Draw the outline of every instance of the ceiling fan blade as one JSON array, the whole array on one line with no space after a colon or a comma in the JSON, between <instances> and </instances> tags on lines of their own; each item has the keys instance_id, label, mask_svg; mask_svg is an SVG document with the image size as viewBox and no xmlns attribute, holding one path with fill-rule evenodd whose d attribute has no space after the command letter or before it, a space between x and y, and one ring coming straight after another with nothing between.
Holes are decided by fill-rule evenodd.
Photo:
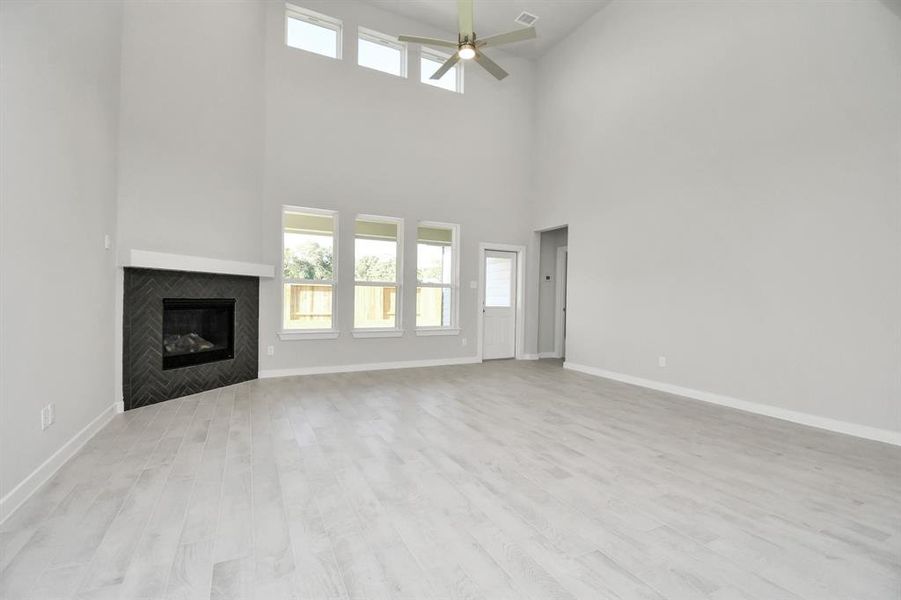
<instances>
[{"instance_id":1,"label":"ceiling fan blade","mask_svg":"<svg viewBox=\"0 0 901 600\"><path fill-rule=\"evenodd\" d=\"M443 40L434 38L402 35L397 38L400 42L409 42L429 46L441 47L458 48L458 43L456 42Z\"/></svg>"},{"instance_id":2,"label":"ceiling fan blade","mask_svg":"<svg viewBox=\"0 0 901 600\"><path fill-rule=\"evenodd\" d=\"M468 37L471 39L473 31L473 0L458 0L458 16L459 32L462 37Z\"/></svg>"},{"instance_id":3,"label":"ceiling fan blade","mask_svg":"<svg viewBox=\"0 0 901 600\"><path fill-rule=\"evenodd\" d=\"M453 68L460 59L458 54L455 53L445 61L442 65L430 78L432 80L439 80L452 68Z\"/></svg>"},{"instance_id":4,"label":"ceiling fan blade","mask_svg":"<svg viewBox=\"0 0 901 600\"><path fill-rule=\"evenodd\" d=\"M501 80L508 76L508 73L492 60L478 50L473 60L477 62L498 80Z\"/></svg>"},{"instance_id":5,"label":"ceiling fan blade","mask_svg":"<svg viewBox=\"0 0 901 600\"><path fill-rule=\"evenodd\" d=\"M477 40L477 46L482 47L491 46L495 46L533 39L538 35L534 27L528 27L509 32L495 35L485 38Z\"/></svg>"}]
</instances>

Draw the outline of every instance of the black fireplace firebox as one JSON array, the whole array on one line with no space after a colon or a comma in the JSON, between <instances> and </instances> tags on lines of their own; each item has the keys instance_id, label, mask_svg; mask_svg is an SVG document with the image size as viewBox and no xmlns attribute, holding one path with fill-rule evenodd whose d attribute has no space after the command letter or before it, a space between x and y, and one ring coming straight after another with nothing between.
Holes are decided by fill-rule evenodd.
<instances>
[{"instance_id":1,"label":"black fireplace firebox","mask_svg":"<svg viewBox=\"0 0 901 600\"><path fill-rule=\"evenodd\" d=\"M225 299L163 298L162 321L162 369L166 370L230 359L234 358L235 306L235 299Z\"/></svg>"}]
</instances>

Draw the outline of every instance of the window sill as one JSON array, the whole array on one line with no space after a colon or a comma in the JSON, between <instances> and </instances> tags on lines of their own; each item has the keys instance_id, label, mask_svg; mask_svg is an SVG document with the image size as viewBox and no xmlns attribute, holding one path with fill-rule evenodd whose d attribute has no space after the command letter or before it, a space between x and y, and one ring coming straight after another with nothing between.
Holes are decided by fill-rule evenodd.
<instances>
[{"instance_id":1,"label":"window sill","mask_svg":"<svg viewBox=\"0 0 901 600\"><path fill-rule=\"evenodd\" d=\"M452 336L457 335L461 332L459 328L419 328L415 331L417 336Z\"/></svg>"},{"instance_id":2,"label":"window sill","mask_svg":"<svg viewBox=\"0 0 901 600\"><path fill-rule=\"evenodd\" d=\"M352 331L352 336L355 338L393 338L402 337L404 334L404 330L400 329L387 328L385 329L361 329Z\"/></svg>"},{"instance_id":3,"label":"window sill","mask_svg":"<svg viewBox=\"0 0 901 600\"><path fill-rule=\"evenodd\" d=\"M278 337L283 341L304 340L335 339L339 337L339 332L336 330L316 330L294 331L282 331L278 332Z\"/></svg>"}]
</instances>

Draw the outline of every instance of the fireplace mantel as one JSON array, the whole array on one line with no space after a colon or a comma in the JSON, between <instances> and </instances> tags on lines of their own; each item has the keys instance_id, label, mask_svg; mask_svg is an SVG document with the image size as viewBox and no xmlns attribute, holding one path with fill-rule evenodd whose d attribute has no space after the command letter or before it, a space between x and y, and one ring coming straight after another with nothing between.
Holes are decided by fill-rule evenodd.
<instances>
[{"instance_id":1,"label":"fireplace mantel","mask_svg":"<svg viewBox=\"0 0 901 600\"><path fill-rule=\"evenodd\" d=\"M127 258L120 266L125 267L218 274L249 276L264 278L274 278L275 269L273 265L219 259L132 249L129 253Z\"/></svg>"}]
</instances>

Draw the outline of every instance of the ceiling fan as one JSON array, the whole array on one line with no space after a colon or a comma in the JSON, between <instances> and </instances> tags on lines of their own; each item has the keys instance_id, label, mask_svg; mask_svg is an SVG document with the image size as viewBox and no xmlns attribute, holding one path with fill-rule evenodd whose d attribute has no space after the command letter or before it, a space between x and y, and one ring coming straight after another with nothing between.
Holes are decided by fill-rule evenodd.
<instances>
[{"instance_id":1,"label":"ceiling fan","mask_svg":"<svg viewBox=\"0 0 901 600\"><path fill-rule=\"evenodd\" d=\"M398 37L399 41L416 43L421 45L444 48L453 48L457 51L431 76L431 80L438 80L461 60L468 60L473 59L497 79L501 80L508 76L507 72L482 52L482 48L497 46L535 38L537 34L534 27L528 27L480 39L476 36L473 26L473 0L458 0L458 18L459 28L458 41L454 42L434 38L402 35Z\"/></svg>"}]
</instances>

